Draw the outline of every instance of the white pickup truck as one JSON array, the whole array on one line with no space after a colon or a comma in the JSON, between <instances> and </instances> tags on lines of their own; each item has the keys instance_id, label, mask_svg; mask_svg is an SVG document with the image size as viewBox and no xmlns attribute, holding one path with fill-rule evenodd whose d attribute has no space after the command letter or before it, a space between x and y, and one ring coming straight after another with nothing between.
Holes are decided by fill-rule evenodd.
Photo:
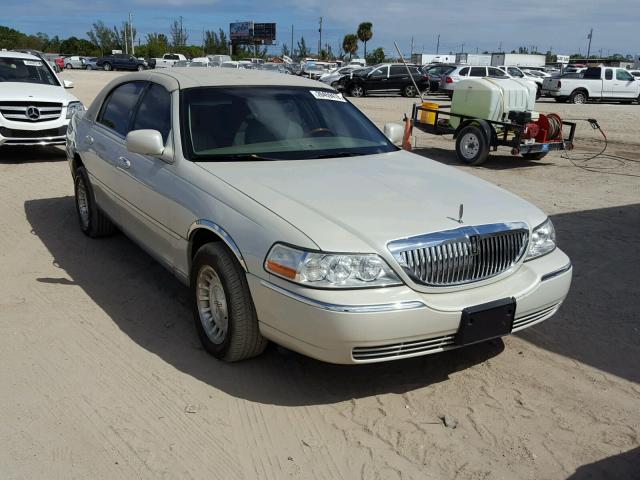
<instances>
[{"instance_id":1,"label":"white pickup truck","mask_svg":"<svg viewBox=\"0 0 640 480\"><path fill-rule=\"evenodd\" d=\"M582 104L592 99L601 100L619 101L629 103L635 100L640 101L640 81L636 80L626 69L609 67L590 67L584 71L581 78L558 78L544 83L542 95L554 97L560 103L566 102Z\"/></svg>"},{"instance_id":2,"label":"white pickup truck","mask_svg":"<svg viewBox=\"0 0 640 480\"><path fill-rule=\"evenodd\" d=\"M164 54L162 58L155 58L155 68L164 68L173 67L174 64L179 61L185 61L188 59L184 55L180 54L166 53L168 54Z\"/></svg>"}]
</instances>

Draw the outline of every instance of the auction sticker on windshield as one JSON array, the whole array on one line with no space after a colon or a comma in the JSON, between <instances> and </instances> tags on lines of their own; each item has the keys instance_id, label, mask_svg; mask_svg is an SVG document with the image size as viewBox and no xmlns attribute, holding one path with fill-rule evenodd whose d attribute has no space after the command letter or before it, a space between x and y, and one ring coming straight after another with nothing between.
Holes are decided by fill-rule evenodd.
<instances>
[{"instance_id":1,"label":"auction sticker on windshield","mask_svg":"<svg viewBox=\"0 0 640 480\"><path fill-rule=\"evenodd\" d=\"M339 93L320 91L309 91L316 99L321 100L328 100L333 101L346 102L343 96Z\"/></svg>"},{"instance_id":2,"label":"auction sticker on windshield","mask_svg":"<svg viewBox=\"0 0 640 480\"><path fill-rule=\"evenodd\" d=\"M39 61L25 60L23 62L25 66L33 66L38 67L42 66L42 62Z\"/></svg>"}]
</instances>

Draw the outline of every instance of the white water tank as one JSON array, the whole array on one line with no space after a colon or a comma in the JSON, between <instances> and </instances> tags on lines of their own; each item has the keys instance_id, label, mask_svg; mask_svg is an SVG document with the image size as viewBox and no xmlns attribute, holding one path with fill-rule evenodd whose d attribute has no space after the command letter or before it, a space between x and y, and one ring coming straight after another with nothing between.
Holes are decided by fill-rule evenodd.
<instances>
[{"instance_id":1,"label":"white water tank","mask_svg":"<svg viewBox=\"0 0 640 480\"><path fill-rule=\"evenodd\" d=\"M534 111L536 96L536 87L534 83L518 79L487 77L483 78L470 78L457 83L452 97L451 113L495 121L504 121L509 111ZM461 119L451 116L450 123L455 129L459 124Z\"/></svg>"}]
</instances>

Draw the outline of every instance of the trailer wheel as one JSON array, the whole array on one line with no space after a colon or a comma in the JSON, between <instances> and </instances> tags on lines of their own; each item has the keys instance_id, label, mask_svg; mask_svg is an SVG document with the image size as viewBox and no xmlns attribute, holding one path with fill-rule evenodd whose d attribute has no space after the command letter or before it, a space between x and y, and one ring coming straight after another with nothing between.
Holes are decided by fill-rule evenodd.
<instances>
[{"instance_id":1,"label":"trailer wheel","mask_svg":"<svg viewBox=\"0 0 640 480\"><path fill-rule=\"evenodd\" d=\"M469 125L461 129L456 138L456 151L458 159L467 164L475 166L483 163L487 160L489 153L489 143L483 130L477 126L473 125Z\"/></svg>"},{"instance_id":2,"label":"trailer wheel","mask_svg":"<svg viewBox=\"0 0 640 480\"><path fill-rule=\"evenodd\" d=\"M570 103L577 104L583 104L587 103L588 96L586 92L583 90L577 90L571 93L570 98L569 97Z\"/></svg>"},{"instance_id":3,"label":"trailer wheel","mask_svg":"<svg viewBox=\"0 0 640 480\"><path fill-rule=\"evenodd\" d=\"M546 156L548 152L535 152L531 153L526 153L522 154L522 157L527 160L540 160Z\"/></svg>"}]
</instances>

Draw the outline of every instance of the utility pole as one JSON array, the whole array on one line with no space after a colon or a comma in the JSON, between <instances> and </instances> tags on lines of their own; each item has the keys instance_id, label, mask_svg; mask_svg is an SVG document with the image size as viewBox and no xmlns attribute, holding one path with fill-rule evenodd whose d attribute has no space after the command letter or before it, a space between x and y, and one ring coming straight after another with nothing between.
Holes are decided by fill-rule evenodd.
<instances>
[{"instance_id":1,"label":"utility pole","mask_svg":"<svg viewBox=\"0 0 640 480\"><path fill-rule=\"evenodd\" d=\"M131 54L135 56L135 46L134 42L135 42L133 29L132 20L132 14L133 13L129 12L129 27L130 35L129 35L131 43Z\"/></svg>"},{"instance_id":2,"label":"utility pole","mask_svg":"<svg viewBox=\"0 0 640 480\"><path fill-rule=\"evenodd\" d=\"M587 61L588 61L590 54L591 45L593 32L593 28L591 28L590 32L587 37L589 39L587 57Z\"/></svg>"},{"instance_id":3,"label":"utility pole","mask_svg":"<svg viewBox=\"0 0 640 480\"><path fill-rule=\"evenodd\" d=\"M462 43L461 46L461 53L464 53L464 43Z\"/></svg>"},{"instance_id":4,"label":"utility pole","mask_svg":"<svg viewBox=\"0 0 640 480\"><path fill-rule=\"evenodd\" d=\"M440 34L438 34L437 39L436 55L440 54L439 53Z\"/></svg>"},{"instance_id":5,"label":"utility pole","mask_svg":"<svg viewBox=\"0 0 640 480\"><path fill-rule=\"evenodd\" d=\"M502 41L500 41L498 51L499 52L501 53L502 51Z\"/></svg>"},{"instance_id":6,"label":"utility pole","mask_svg":"<svg viewBox=\"0 0 640 480\"><path fill-rule=\"evenodd\" d=\"M319 32L318 51L318 59L320 59L322 43L322 31L323 17L320 17L319 20Z\"/></svg>"},{"instance_id":7,"label":"utility pole","mask_svg":"<svg viewBox=\"0 0 640 480\"><path fill-rule=\"evenodd\" d=\"M205 30L203 26L202 35L202 50L203 58L205 55Z\"/></svg>"},{"instance_id":8,"label":"utility pole","mask_svg":"<svg viewBox=\"0 0 640 480\"><path fill-rule=\"evenodd\" d=\"M124 34L125 54L128 54L128 46L127 31L128 29L125 23Z\"/></svg>"},{"instance_id":9,"label":"utility pole","mask_svg":"<svg viewBox=\"0 0 640 480\"><path fill-rule=\"evenodd\" d=\"M412 35L411 40L410 56L410 60L411 59L413 55L414 45L414 38Z\"/></svg>"}]
</instances>

